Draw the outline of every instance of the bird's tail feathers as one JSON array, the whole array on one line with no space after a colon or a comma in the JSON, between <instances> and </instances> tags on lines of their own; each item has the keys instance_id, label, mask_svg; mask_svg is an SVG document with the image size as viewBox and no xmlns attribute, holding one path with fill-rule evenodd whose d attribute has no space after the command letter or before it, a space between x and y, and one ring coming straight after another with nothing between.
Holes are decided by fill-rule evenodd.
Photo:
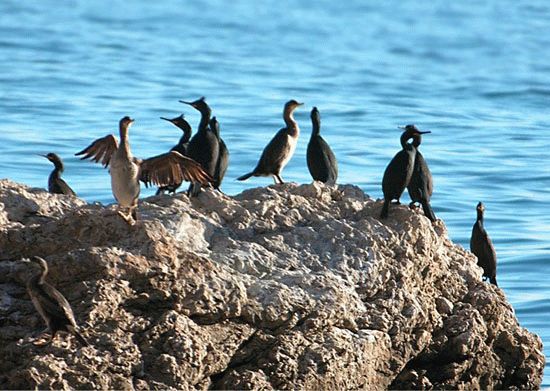
<instances>
[{"instance_id":1,"label":"bird's tail feathers","mask_svg":"<svg viewBox=\"0 0 550 391\"><path fill-rule=\"evenodd\" d=\"M426 201L422 201L421 203L424 211L425 216L431 221L433 222L436 221L436 217L430 204Z\"/></svg>"},{"instance_id":2,"label":"bird's tail feathers","mask_svg":"<svg viewBox=\"0 0 550 391\"><path fill-rule=\"evenodd\" d=\"M74 330L74 334L78 341L84 346L89 346L89 343L87 341L78 330Z\"/></svg>"},{"instance_id":3,"label":"bird's tail feathers","mask_svg":"<svg viewBox=\"0 0 550 391\"><path fill-rule=\"evenodd\" d=\"M253 176L254 174L253 170L252 172L248 173L237 178L237 180L242 181L246 180Z\"/></svg>"},{"instance_id":4,"label":"bird's tail feathers","mask_svg":"<svg viewBox=\"0 0 550 391\"><path fill-rule=\"evenodd\" d=\"M380 218L384 219L388 217L388 215L390 200L388 199L384 199L384 203L381 211Z\"/></svg>"}]
</instances>

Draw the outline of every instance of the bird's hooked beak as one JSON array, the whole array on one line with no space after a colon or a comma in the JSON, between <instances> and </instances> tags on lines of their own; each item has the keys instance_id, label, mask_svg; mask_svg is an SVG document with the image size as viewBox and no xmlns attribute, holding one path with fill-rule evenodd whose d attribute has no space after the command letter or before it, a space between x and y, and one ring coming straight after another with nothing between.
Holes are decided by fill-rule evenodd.
<instances>
[{"instance_id":1,"label":"bird's hooked beak","mask_svg":"<svg viewBox=\"0 0 550 391\"><path fill-rule=\"evenodd\" d=\"M40 156L48 159L49 160L48 156L43 154L37 154L35 155Z\"/></svg>"},{"instance_id":2,"label":"bird's hooked beak","mask_svg":"<svg viewBox=\"0 0 550 391\"><path fill-rule=\"evenodd\" d=\"M304 105L304 102L300 102L302 103L298 102L297 105L297 106L301 106Z\"/></svg>"},{"instance_id":3,"label":"bird's hooked beak","mask_svg":"<svg viewBox=\"0 0 550 391\"><path fill-rule=\"evenodd\" d=\"M173 123L173 120L165 117L160 117L160 119Z\"/></svg>"},{"instance_id":4,"label":"bird's hooked beak","mask_svg":"<svg viewBox=\"0 0 550 391\"><path fill-rule=\"evenodd\" d=\"M430 131L421 131L417 129L415 132L417 134L427 134L432 132ZM407 130L407 126L397 126L398 129L403 130Z\"/></svg>"},{"instance_id":5,"label":"bird's hooked beak","mask_svg":"<svg viewBox=\"0 0 550 391\"><path fill-rule=\"evenodd\" d=\"M187 101L179 100L179 102L185 104L195 107L195 102L191 102Z\"/></svg>"}]
</instances>

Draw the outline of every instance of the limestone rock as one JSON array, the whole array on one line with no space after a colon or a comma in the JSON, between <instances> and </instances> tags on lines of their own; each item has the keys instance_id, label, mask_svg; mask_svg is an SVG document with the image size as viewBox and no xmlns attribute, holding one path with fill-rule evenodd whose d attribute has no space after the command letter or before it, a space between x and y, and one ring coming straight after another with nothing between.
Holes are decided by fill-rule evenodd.
<instances>
[{"instance_id":1,"label":"limestone rock","mask_svg":"<svg viewBox=\"0 0 550 391\"><path fill-rule=\"evenodd\" d=\"M190 200L183 194L147 198L140 203L141 222L131 228L109 207L87 204L76 198L54 195L2 179L0 189L0 389L58 388L63 389L295 389L480 388L511 389L540 387L544 362L541 339L521 327L501 290L482 281L474 256L450 241L441 220L432 225L421 213L402 206L392 208L390 219L379 221L381 202L372 200L355 186L327 187L318 183L305 185L287 184L248 190L233 198L209 190ZM47 258L51 269L49 280L68 298L91 346L82 348L74 338L62 338L45 347L34 346L31 339L45 327L23 288L29 273L28 266L17 260L37 254Z\"/></svg>"}]
</instances>

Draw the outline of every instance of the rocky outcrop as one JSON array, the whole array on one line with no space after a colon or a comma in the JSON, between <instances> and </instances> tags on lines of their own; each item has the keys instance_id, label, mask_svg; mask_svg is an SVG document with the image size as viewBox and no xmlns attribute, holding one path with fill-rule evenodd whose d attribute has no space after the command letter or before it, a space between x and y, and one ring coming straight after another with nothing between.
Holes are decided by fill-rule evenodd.
<instances>
[{"instance_id":1,"label":"rocky outcrop","mask_svg":"<svg viewBox=\"0 0 550 391\"><path fill-rule=\"evenodd\" d=\"M362 389L411 388L506 389L539 387L544 363L541 340L518 325L514 312L500 289L481 281L482 272L472 254L451 242L441 220L432 225L420 212L397 206L385 222L378 219L381 203L370 199L359 188L347 185L334 189L317 183L305 185L288 184L249 190L233 198L210 190L191 200L184 195L152 197L140 202L141 222L131 228L115 212L114 207L87 204L75 198L51 194L3 180L0 185L0 388L152 389ZM49 280L68 298L91 346L82 348L73 338L60 338L47 347L36 347L31 340L45 327L23 288L30 268L17 260L37 254L47 258L51 270Z\"/></svg>"}]
</instances>

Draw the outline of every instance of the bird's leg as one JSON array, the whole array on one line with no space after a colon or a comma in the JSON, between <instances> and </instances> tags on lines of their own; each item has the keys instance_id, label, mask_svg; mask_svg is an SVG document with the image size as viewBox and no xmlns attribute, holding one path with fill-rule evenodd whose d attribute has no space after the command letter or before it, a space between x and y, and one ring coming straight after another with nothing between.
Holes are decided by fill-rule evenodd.
<instances>
[{"instance_id":1,"label":"bird's leg","mask_svg":"<svg viewBox=\"0 0 550 391\"><path fill-rule=\"evenodd\" d=\"M138 221L138 215L137 206L138 208L137 198L129 209L129 214L132 218L134 221L134 223Z\"/></svg>"},{"instance_id":2,"label":"bird's leg","mask_svg":"<svg viewBox=\"0 0 550 391\"><path fill-rule=\"evenodd\" d=\"M399 199L398 199L394 201L392 201L392 204L399 205L401 204Z\"/></svg>"},{"instance_id":3,"label":"bird's leg","mask_svg":"<svg viewBox=\"0 0 550 391\"><path fill-rule=\"evenodd\" d=\"M276 178L278 179L280 184L283 184L284 182L281 176L279 175L281 174L275 174Z\"/></svg>"},{"instance_id":4,"label":"bird's leg","mask_svg":"<svg viewBox=\"0 0 550 391\"><path fill-rule=\"evenodd\" d=\"M409 208L411 209L415 209L417 208L417 204L413 201L409 203Z\"/></svg>"}]
</instances>

